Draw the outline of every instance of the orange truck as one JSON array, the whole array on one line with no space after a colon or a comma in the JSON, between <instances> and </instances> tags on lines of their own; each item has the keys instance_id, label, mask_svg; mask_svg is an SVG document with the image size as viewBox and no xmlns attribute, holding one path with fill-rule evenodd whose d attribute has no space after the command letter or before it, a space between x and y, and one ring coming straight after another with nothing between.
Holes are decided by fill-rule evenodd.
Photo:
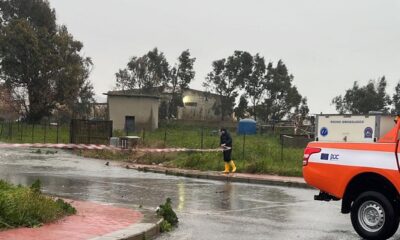
<instances>
[{"instance_id":1,"label":"orange truck","mask_svg":"<svg viewBox=\"0 0 400 240\"><path fill-rule=\"evenodd\" d=\"M397 122L398 117L376 114L374 115L318 115L316 121L316 136L315 141L309 143L304 151L303 162L303 177L308 184L320 190L319 194L314 196L314 199L322 201L341 200L341 212L345 214L350 213L351 221L356 232L365 239L387 239L394 235L398 228L400 217L400 168L399 155L400 151L399 140L400 118Z\"/></svg>"}]
</instances>

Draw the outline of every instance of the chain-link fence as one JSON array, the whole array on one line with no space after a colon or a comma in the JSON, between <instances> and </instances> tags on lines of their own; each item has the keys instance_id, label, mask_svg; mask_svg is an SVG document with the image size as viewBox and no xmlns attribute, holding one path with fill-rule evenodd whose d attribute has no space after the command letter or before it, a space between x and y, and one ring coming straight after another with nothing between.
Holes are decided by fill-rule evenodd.
<instances>
[{"instance_id":1,"label":"chain-link fence","mask_svg":"<svg viewBox=\"0 0 400 240\"><path fill-rule=\"evenodd\" d=\"M35 124L17 121L6 121L0 122L0 140L8 142L20 142L33 143L37 142L50 143L70 143L73 137L76 141L85 137L85 141L79 141L79 143L92 143L95 139L100 139L102 143L108 143L109 139L112 135L112 122L108 121L97 121L73 120L72 123L66 123L62 124L57 122L43 121ZM164 125L154 131L149 131L142 129L128 134L140 137L142 144L151 147L178 147L197 148L201 149L208 148L215 148L219 147L219 135L218 128L212 128L204 126L198 126L194 127L186 126L173 125ZM240 157L244 158L247 149L251 149L254 146L289 148L303 148L313 139L313 135L298 135L287 133L278 135L270 132L260 131L255 135L238 135L235 128L227 128L234 140L234 145L235 149L241 149ZM127 133L120 131L114 131L114 136L123 136Z\"/></svg>"},{"instance_id":2,"label":"chain-link fence","mask_svg":"<svg viewBox=\"0 0 400 240\"><path fill-rule=\"evenodd\" d=\"M62 123L55 121L49 121L45 120L38 123L29 123L21 121L6 121L0 122L0 142L25 143L72 143L95 144L109 144L109 140L112 135L112 121L99 121L77 120L73 120L69 123Z\"/></svg>"},{"instance_id":3,"label":"chain-link fence","mask_svg":"<svg viewBox=\"0 0 400 240\"><path fill-rule=\"evenodd\" d=\"M233 152L234 158L246 160L256 159L262 157L269 156L271 160L278 161L284 161L289 158L293 158L293 148L297 152L302 151L308 143L313 140L313 135L273 134L266 132L259 132L254 135L240 135L236 133L236 128L230 128L229 131L233 139ZM129 134L139 137L142 146L154 148L177 147L181 147L193 149L212 149L220 147L220 142L218 128L213 128L197 126L195 127L173 125L165 125L154 131L150 131L143 129L132 132ZM114 136L124 136L126 133L122 132L114 132Z\"/></svg>"},{"instance_id":4,"label":"chain-link fence","mask_svg":"<svg viewBox=\"0 0 400 240\"><path fill-rule=\"evenodd\" d=\"M313 141L313 136L309 135L296 135L288 133L282 134L273 134L273 132L263 132L259 131L254 135L238 135L235 128L227 128L233 139L233 149L232 158L236 161L238 167L248 172L265 172L297 176L301 174L301 161L304 148L308 142ZM130 136L136 136L139 140L140 147L157 148L179 148L202 149L215 149L220 147L220 140L218 128L214 127L198 126L185 126L178 124L165 124L155 131L149 131L142 129L129 133ZM64 124L48 121L43 121L39 124L33 124L22 122L0 122L0 142L27 143L70 143L71 137L71 133L76 135L78 132L70 128L70 123ZM153 162L172 161L176 161L178 166L189 168L219 170L222 160L222 154L214 152L187 152L185 153L179 153L163 154L161 157L156 154L148 157ZM84 139L95 139L98 134L99 128L90 126L84 133ZM121 137L126 136L126 133L122 131L114 131L112 136ZM109 137L111 133L101 143L106 143L110 141Z\"/></svg>"},{"instance_id":5,"label":"chain-link fence","mask_svg":"<svg viewBox=\"0 0 400 240\"><path fill-rule=\"evenodd\" d=\"M28 123L20 121L4 121L0 123L0 141L6 142L27 143L69 143L70 139L69 132L69 124L61 124L57 122L43 121L39 123Z\"/></svg>"}]
</instances>

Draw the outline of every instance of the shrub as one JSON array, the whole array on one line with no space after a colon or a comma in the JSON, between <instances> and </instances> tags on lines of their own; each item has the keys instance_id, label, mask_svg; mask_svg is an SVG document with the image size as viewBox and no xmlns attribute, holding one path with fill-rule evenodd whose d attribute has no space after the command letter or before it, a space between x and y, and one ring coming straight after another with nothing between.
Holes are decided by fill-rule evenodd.
<instances>
[{"instance_id":1,"label":"shrub","mask_svg":"<svg viewBox=\"0 0 400 240\"><path fill-rule=\"evenodd\" d=\"M56 204L66 213L69 215L76 214L76 209L70 205L71 204L65 202L64 200L59 198L59 199L56 200Z\"/></svg>"},{"instance_id":2,"label":"shrub","mask_svg":"<svg viewBox=\"0 0 400 240\"><path fill-rule=\"evenodd\" d=\"M172 226L173 227L177 226L178 222L178 218L176 214L172 208L172 202L170 198L167 198L165 204L160 205L157 211L157 213L158 215L163 217L164 220L162 222L160 226L161 231L164 232L168 232L172 230Z\"/></svg>"},{"instance_id":3,"label":"shrub","mask_svg":"<svg viewBox=\"0 0 400 240\"><path fill-rule=\"evenodd\" d=\"M38 179L31 185L30 189L35 193L41 193L41 183L39 179Z\"/></svg>"},{"instance_id":4,"label":"shrub","mask_svg":"<svg viewBox=\"0 0 400 240\"><path fill-rule=\"evenodd\" d=\"M51 197L43 195L40 190L41 184L39 180L36 180L30 187L16 186L10 184L4 181L0 180L0 229L22 227L33 227L42 225L43 223L47 223L58 219L64 216L73 214L77 211L69 204L60 199L56 201Z\"/></svg>"},{"instance_id":5,"label":"shrub","mask_svg":"<svg viewBox=\"0 0 400 240\"><path fill-rule=\"evenodd\" d=\"M172 230L172 226L168 221L164 220L163 220L160 225L160 231L163 232L170 232Z\"/></svg>"}]
</instances>

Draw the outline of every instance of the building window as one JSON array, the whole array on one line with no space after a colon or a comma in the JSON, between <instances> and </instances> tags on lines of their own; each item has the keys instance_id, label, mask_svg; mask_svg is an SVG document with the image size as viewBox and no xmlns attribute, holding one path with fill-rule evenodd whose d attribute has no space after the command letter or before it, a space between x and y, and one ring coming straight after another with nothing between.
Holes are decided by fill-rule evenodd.
<instances>
[{"instance_id":1,"label":"building window","mask_svg":"<svg viewBox=\"0 0 400 240\"><path fill-rule=\"evenodd\" d=\"M184 105L187 106L196 107L197 106L197 102L185 102Z\"/></svg>"}]
</instances>

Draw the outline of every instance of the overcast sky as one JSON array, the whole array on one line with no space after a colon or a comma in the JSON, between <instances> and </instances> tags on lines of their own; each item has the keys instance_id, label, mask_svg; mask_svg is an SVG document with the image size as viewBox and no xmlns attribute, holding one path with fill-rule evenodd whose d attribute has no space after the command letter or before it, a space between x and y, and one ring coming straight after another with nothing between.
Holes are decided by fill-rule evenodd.
<instances>
[{"instance_id":1,"label":"overcast sky","mask_svg":"<svg viewBox=\"0 0 400 240\"><path fill-rule=\"evenodd\" d=\"M245 50L253 54L260 53L266 60L276 62L281 58L295 78L294 83L298 88L300 93L307 98L312 113L334 113L334 108L330 103L334 96L344 94L345 90L352 87L354 80L364 85L370 80L385 75L388 81L388 91L391 95L395 86L400 79L400 0L333 0L329 1L309 0L153 0L49 0L51 7L55 8L59 24L65 24L76 39L83 42L85 56L91 56L95 65L91 77L97 96L115 87L115 73L120 67L124 69L131 56L141 56L156 46L164 53L172 66L183 49L189 49L196 60L195 65L196 77L190 87L200 90L206 74L211 70L212 61L226 57L232 54L234 50Z\"/></svg>"}]
</instances>

